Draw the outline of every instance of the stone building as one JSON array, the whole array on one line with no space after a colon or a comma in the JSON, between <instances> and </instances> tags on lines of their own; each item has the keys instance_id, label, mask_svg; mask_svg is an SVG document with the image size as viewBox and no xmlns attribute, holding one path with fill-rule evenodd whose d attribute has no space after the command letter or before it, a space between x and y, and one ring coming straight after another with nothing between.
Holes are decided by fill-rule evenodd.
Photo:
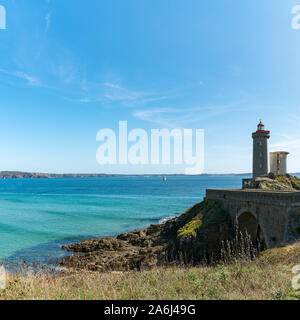
<instances>
[{"instance_id":1,"label":"stone building","mask_svg":"<svg viewBox=\"0 0 300 320\"><path fill-rule=\"evenodd\" d=\"M270 131L266 131L264 127L264 125L260 120L260 122L257 127L257 131L252 134L253 142L253 178L254 178L267 175L269 173L268 160L268 140L270 137Z\"/></svg>"},{"instance_id":2,"label":"stone building","mask_svg":"<svg viewBox=\"0 0 300 320\"><path fill-rule=\"evenodd\" d=\"M271 152L270 155L270 172L274 174L275 176L288 174L287 173L287 157L289 153L288 152L280 151L278 152Z\"/></svg>"}]
</instances>

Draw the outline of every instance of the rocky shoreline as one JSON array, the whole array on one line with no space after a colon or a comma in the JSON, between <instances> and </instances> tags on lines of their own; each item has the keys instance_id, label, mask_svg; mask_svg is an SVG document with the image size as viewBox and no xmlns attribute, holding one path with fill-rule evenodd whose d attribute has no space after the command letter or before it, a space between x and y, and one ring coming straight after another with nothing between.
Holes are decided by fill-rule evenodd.
<instances>
[{"instance_id":1,"label":"rocky shoreline","mask_svg":"<svg viewBox=\"0 0 300 320\"><path fill-rule=\"evenodd\" d=\"M61 266L76 269L85 269L102 272L113 271L144 270L158 266L180 264L198 264L204 261L214 261L219 258L224 242L232 240L236 235L232 220L229 214L213 201L204 200L188 209L184 213L161 224L151 225L147 228L121 234L116 237L111 237L88 240L62 247L64 249L74 254L58 261ZM300 179L292 175L276 176L270 175L266 177L256 178L248 182L247 188L269 191L277 190L300 191Z\"/></svg>"},{"instance_id":2,"label":"rocky shoreline","mask_svg":"<svg viewBox=\"0 0 300 320\"><path fill-rule=\"evenodd\" d=\"M162 224L155 225L151 225L147 228L121 234L116 237L111 237L95 239L79 242L62 248L74 254L58 261L58 264L64 267L76 269L85 269L93 271L105 272L112 271L147 270L156 266L192 263L199 263L204 259L208 259L220 249L222 241L231 238L232 234L232 227L231 220L227 213L221 210L216 203L209 203L204 201L195 205L178 217L169 220Z\"/></svg>"}]
</instances>

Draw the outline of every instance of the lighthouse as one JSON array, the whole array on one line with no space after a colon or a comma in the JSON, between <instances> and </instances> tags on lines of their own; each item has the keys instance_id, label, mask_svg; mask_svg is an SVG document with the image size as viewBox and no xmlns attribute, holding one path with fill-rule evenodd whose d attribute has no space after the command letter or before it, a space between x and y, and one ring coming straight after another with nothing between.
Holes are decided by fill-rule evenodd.
<instances>
[{"instance_id":1,"label":"lighthouse","mask_svg":"<svg viewBox=\"0 0 300 320\"><path fill-rule=\"evenodd\" d=\"M253 133L252 132L253 144L253 178L263 176L268 174L268 140L270 137L270 131L266 131L264 125L261 120L257 127L257 131Z\"/></svg>"}]
</instances>

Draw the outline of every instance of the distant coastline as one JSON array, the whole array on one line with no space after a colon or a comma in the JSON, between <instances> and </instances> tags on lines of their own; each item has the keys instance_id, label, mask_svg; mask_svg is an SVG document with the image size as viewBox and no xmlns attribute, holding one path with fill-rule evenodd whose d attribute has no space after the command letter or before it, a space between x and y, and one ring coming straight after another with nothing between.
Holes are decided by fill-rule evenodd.
<instances>
[{"instance_id":1,"label":"distant coastline","mask_svg":"<svg viewBox=\"0 0 300 320\"><path fill-rule=\"evenodd\" d=\"M53 178L78 178L97 177L104 177L107 175L103 174L64 174L44 173L28 172L8 171L4 171L0 172L0 179L33 179L48 178L46 179Z\"/></svg>"},{"instance_id":2,"label":"distant coastline","mask_svg":"<svg viewBox=\"0 0 300 320\"><path fill-rule=\"evenodd\" d=\"M67 174L67 173L63 174L49 173L27 172L15 171L0 171L0 179L36 179L67 178L94 178L117 177L127 177L160 176L164 175L165 176L188 176L184 174L162 174L164 173L156 174L106 174L102 173L98 174L88 173L77 174L71 173ZM250 175L250 173L241 173L237 174L231 173L227 173L223 174L202 174L198 176L241 176Z\"/></svg>"}]
</instances>

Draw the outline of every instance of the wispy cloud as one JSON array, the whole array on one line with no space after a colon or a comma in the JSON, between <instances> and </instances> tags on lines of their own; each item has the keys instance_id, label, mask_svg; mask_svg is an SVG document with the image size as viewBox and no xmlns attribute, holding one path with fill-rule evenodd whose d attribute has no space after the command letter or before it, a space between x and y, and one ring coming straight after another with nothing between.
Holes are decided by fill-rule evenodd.
<instances>
[{"instance_id":1,"label":"wispy cloud","mask_svg":"<svg viewBox=\"0 0 300 320\"><path fill-rule=\"evenodd\" d=\"M181 127L188 124L192 124L209 118L219 116L228 112L236 110L240 111L243 109L239 103L235 104L229 105L201 106L197 107L173 108L156 108L144 110L142 109L133 111L133 116L141 120L148 121L156 124L162 126L175 127L173 126Z\"/></svg>"},{"instance_id":2,"label":"wispy cloud","mask_svg":"<svg viewBox=\"0 0 300 320\"><path fill-rule=\"evenodd\" d=\"M55 91L65 99L72 102L85 104L88 103L100 103L107 106L113 105L133 108L142 107L149 103L163 100L169 97L152 91L134 89L122 83L101 81L89 81L78 64L69 59L64 58L58 62L54 63L48 67L48 72L44 77L43 83L38 76L22 71L11 71L0 69L0 73L6 76L3 81L10 85L16 85L16 79L23 80L25 85L32 86L41 86Z\"/></svg>"},{"instance_id":3,"label":"wispy cloud","mask_svg":"<svg viewBox=\"0 0 300 320\"><path fill-rule=\"evenodd\" d=\"M23 72L15 72L14 75L19 78L25 80L27 83L27 85L34 86L40 86L40 81L37 77L27 74Z\"/></svg>"},{"instance_id":4,"label":"wispy cloud","mask_svg":"<svg viewBox=\"0 0 300 320\"><path fill-rule=\"evenodd\" d=\"M147 94L148 93L146 93L142 91L131 90L124 86L120 86L119 84L109 83L104 83L104 92L103 96L109 101L116 102L120 102L129 106L136 103L137 102L142 102L142 101Z\"/></svg>"},{"instance_id":5,"label":"wispy cloud","mask_svg":"<svg viewBox=\"0 0 300 320\"><path fill-rule=\"evenodd\" d=\"M105 86L109 88L120 89L120 85L113 83L105 82L104 85Z\"/></svg>"},{"instance_id":6,"label":"wispy cloud","mask_svg":"<svg viewBox=\"0 0 300 320\"><path fill-rule=\"evenodd\" d=\"M11 80L14 79L19 79L24 80L26 85L33 86L40 86L41 84L41 82L38 77L31 75L21 71L11 72L10 72L6 70L0 69L0 73L10 78L9 82L12 86L14 83L15 82Z\"/></svg>"},{"instance_id":7,"label":"wispy cloud","mask_svg":"<svg viewBox=\"0 0 300 320\"><path fill-rule=\"evenodd\" d=\"M79 97L67 97L66 99L74 102L81 103L89 103L100 102L104 105L112 105L123 106L129 108L133 108L142 107L150 102L154 102L169 98L166 96L158 93L147 91L132 89L125 85L120 83L112 82L89 82L85 80L81 82L79 93Z\"/></svg>"},{"instance_id":8,"label":"wispy cloud","mask_svg":"<svg viewBox=\"0 0 300 320\"><path fill-rule=\"evenodd\" d=\"M281 150L286 151L286 150L289 151L293 150L298 151L300 150L300 140L299 138L295 138L289 137L287 139L271 144L270 143L270 148L275 151Z\"/></svg>"},{"instance_id":9,"label":"wispy cloud","mask_svg":"<svg viewBox=\"0 0 300 320\"><path fill-rule=\"evenodd\" d=\"M60 83L63 83L67 85L77 85L79 80L77 79L79 78L78 71L76 64L71 63L69 62L65 62L67 63L62 63L53 65L52 68L52 72L55 77L56 75L57 81L58 79Z\"/></svg>"}]
</instances>

